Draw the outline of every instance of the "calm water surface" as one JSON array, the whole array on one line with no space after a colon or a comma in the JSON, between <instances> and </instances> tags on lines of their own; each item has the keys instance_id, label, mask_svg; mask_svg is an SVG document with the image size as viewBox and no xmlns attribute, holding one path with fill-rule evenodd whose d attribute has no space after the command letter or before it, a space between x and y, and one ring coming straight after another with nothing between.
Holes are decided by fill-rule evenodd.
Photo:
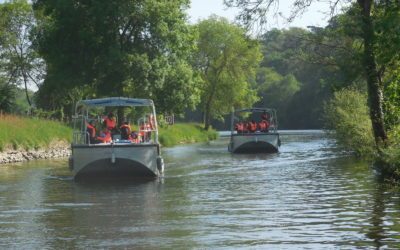
<instances>
[{"instance_id":1,"label":"calm water surface","mask_svg":"<svg viewBox=\"0 0 400 250\"><path fill-rule=\"evenodd\" d=\"M0 166L0 249L11 249L119 248L138 249L347 249L398 249L400 245L400 189L381 184L374 173L366 163L358 161L335 148L334 142L326 138L319 130L283 133L281 153L271 155L233 155L227 152L227 139L223 138L209 144L200 144L163 149L166 166L165 177L153 181L141 182L76 183L71 179L66 160L33 162L16 165Z\"/></svg>"}]
</instances>

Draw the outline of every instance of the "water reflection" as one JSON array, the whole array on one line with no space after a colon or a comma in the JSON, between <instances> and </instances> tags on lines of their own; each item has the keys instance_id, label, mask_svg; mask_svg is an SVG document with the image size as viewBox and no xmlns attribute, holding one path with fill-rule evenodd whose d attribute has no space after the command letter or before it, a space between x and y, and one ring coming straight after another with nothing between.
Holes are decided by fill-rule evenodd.
<instances>
[{"instance_id":1,"label":"water reflection","mask_svg":"<svg viewBox=\"0 0 400 250\"><path fill-rule=\"evenodd\" d=\"M164 177L156 180L137 182L89 182L77 183L72 180L65 161L39 162L0 167L0 248L26 248L30 249L53 248L136 248L147 249L204 248L318 249L324 248L337 249L372 249L383 248L395 249L400 243L400 198L398 189L381 184L365 162L358 161L347 154L337 149L335 143L319 132L283 133L281 150L279 154L233 155L227 152L227 138L215 142L164 149L163 153L167 166Z\"/></svg>"}]
</instances>

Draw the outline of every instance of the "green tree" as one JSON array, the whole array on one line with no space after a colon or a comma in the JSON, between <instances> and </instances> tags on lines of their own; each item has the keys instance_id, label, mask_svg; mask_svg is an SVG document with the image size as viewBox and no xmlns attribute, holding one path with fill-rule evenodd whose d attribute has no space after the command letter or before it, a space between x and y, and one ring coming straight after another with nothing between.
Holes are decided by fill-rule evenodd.
<instances>
[{"instance_id":1,"label":"green tree","mask_svg":"<svg viewBox=\"0 0 400 250\"><path fill-rule=\"evenodd\" d=\"M387 137L384 123L383 104L383 91L380 82L380 74L377 64L376 48L377 36L376 26L374 22L376 18L374 10L378 9L389 10L394 8L398 8L399 4L397 1L384 1L362 0L353 1L357 5L361 19L359 27L361 31L363 50L363 56L362 63L364 70L364 75L367 83L368 91L368 103L373 130L377 145L381 141L386 141ZM279 0L259 0L255 1L249 0L224 0L228 6L236 6L243 9L239 17L245 24L250 24L257 20L262 24L266 22L267 14ZM321 0L302 1L293 1L294 9L293 7L292 18L309 6L313 2L317 2ZM340 1L331 1L333 10L337 5ZM389 31L383 29L379 32L386 33Z\"/></svg>"},{"instance_id":2,"label":"green tree","mask_svg":"<svg viewBox=\"0 0 400 250\"><path fill-rule=\"evenodd\" d=\"M15 86L11 84L7 84L4 80L0 78L0 112L5 112L10 113L14 107L16 95L16 88Z\"/></svg>"},{"instance_id":3,"label":"green tree","mask_svg":"<svg viewBox=\"0 0 400 250\"><path fill-rule=\"evenodd\" d=\"M197 26L199 33L199 38L197 42L198 50L195 56L195 66L200 73L202 79L201 92L201 108L204 113L204 117L205 129L208 130L212 118L220 118L230 112L232 107L238 108L242 107L251 106L257 101L256 91L251 88L250 82L254 81L256 70L261 59L260 47L257 41L253 40L245 35L245 31L241 28L235 25L230 23L225 19L214 16L206 20L201 21Z\"/></svg>"},{"instance_id":4,"label":"green tree","mask_svg":"<svg viewBox=\"0 0 400 250\"><path fill-rule=\"evenodd\" d=\"M34 83L39 87L44 69L45 68L43 60L37 54L31 41L31 32L36 23L31 5L25 0L13 0L0 5L0 74L6 79L6 84L12 84L25 88L26 98L30 106L32 105L30 98L28 86L30 83Z\"/></svg>"},{"instance_id":5,"label":"green tree","mask_svg":"<svg viewBox=\"0 0 400 250\"><path fill-rule=\"evenodd\" d=\"M292 122L288 116L286 115L293 96L300 90L301 86L295 77L291 74L284 76L281 75L271 68L262 67L258 70L257 75L257 91L261 99L258 103L258 106L276 108L279 118L280 127L286 128L290 126Z\"/></svg>"},{"instance_id":6,"label":"green tree","mask_svg":"<svg viewBox=\"0 0 400 250\"><path fill-rule=\"evenodd\" d=\"M198 100L196 88L197 80L188 61L191 52L194 47L195 34L187 24L185 10L189 5L189 0L118 0L114 1L104 0L76 0L68 1L34 0L34 7L37 16L42 17L37 30L38 37L37 42L40 54L44 57L48 66L48 70L43 88L39 89L39 97L41 106L53 109L77 101L69 98L88 98L104 96L125 96L154 99L159 111L182 113L186 107L193 107ZM79 95L64 95L72 90L76 92L80 90ZM50 93L55 93L49 98L43 98Z\"/></svg>"}]
</instances>

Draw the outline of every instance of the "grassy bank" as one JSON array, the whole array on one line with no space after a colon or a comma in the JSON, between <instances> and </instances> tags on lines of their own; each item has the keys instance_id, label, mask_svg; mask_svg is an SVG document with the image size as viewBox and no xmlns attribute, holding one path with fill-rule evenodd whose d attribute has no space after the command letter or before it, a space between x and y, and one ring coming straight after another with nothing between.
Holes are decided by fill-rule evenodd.
<instances>
[{"instance_id":1,"label":"grassy bank","mask_svg":"<svg viewBox=\"0 0 400 250\"><path fill-rule=\"evenodd\" d=\"M217 138L217 133L215 130L205 131L203 127L199 124L191 123L177 123L172 126L168 126L160 129L159 134L159 140L162 146L172 146L186 143L203 142L213 140Z\"/></svg>"},{"instance_id":2,"label":"grassy bank","mask_svg":"<svg viewBox=\"0 0 400 250\"><path fill-rule=\"evenodd\" d=\"M20 117L9 115L4 115L0 115L0 151L3 151L7 149L31 149L46 148L54 141L60 140L69 142L71 141L72 129L58 122Z\"/></svg>"}]
</instances>

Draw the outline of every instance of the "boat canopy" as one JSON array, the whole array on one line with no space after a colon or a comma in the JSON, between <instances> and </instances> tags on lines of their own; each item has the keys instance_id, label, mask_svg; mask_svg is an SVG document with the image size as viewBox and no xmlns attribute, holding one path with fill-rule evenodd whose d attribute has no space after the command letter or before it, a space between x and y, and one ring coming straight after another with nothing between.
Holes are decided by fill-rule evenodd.
<instances>
[{"instance_id":1,"label":"boat canopy","mask_svg":"<svg viewBox=\"0 0 400 250\"><path fill-rule=\"evenodd\" d=\"M103 106L111 107L132 106L153 106L153 101L149 99L126 98L124 98L126 97L111 97L109 98L91 99L79 101L77 104L77 108L82 106L91 107L105 107Z\"/></svg>"}]
</instances>

